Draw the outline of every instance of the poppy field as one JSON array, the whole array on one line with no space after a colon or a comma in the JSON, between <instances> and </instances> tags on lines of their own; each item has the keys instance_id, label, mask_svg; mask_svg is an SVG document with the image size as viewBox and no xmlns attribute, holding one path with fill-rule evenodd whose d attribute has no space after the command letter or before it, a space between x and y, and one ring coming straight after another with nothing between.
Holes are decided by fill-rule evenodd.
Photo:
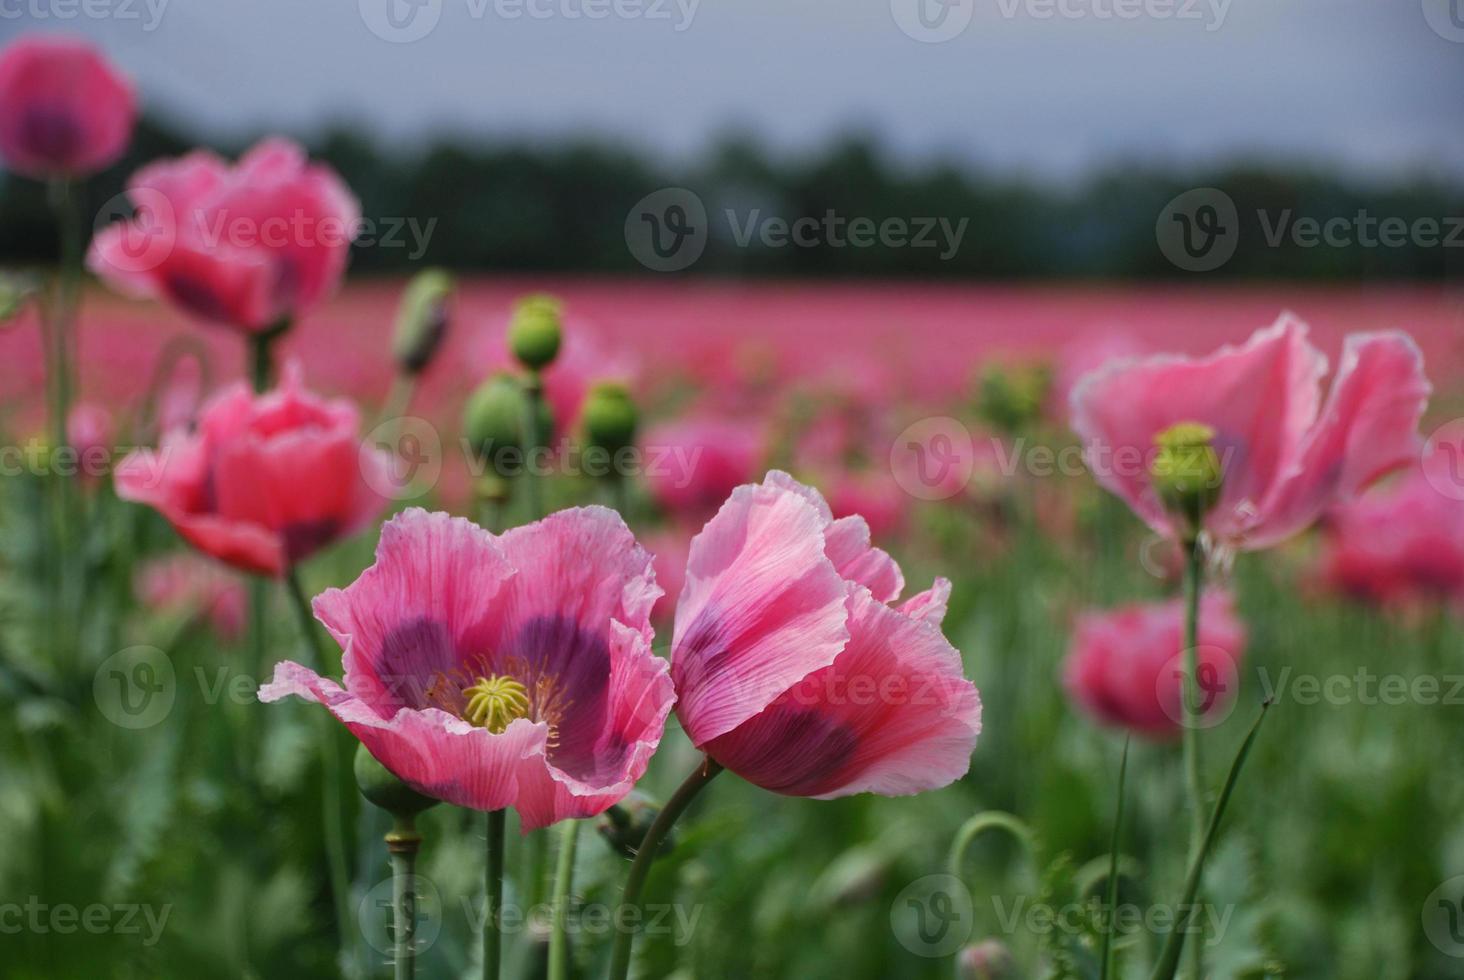
<instances>
[{"instance_id":1,"label":"poppy field","mask_svg":"<svg viewBox=\"0 0 1464 980\"><path fill-rule=\"evenodd\" d=\"M409 278L348 275L361 204L341 174L291 139L270 136L233 159L202 149L153 161L128 176L129 213L94 225L87 179L119 158L138 110L132 85L86 42L25 37L0 50L0 158L55 209L57 262L0 280L0 468L0 973L9 978L374 977L550 978L952 977L974 980L1437 980L1464 975L1464 421L1464 293L1445 285L998 285L507 276L424 270Z\"/></svg>"}]
</instances>

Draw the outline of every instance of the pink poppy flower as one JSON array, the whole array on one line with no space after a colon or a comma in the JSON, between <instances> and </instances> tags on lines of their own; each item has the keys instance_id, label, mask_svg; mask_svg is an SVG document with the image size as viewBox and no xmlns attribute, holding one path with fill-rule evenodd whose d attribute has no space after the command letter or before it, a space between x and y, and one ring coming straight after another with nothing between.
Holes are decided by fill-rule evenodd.
<instances>
[{"instance_id":1,"label":"pink poppy flower","mask_svg":"<svg viewBox=\"0 0 1464 980\"><path fill-rule=\"evenodd\" d=\"M1168 738L1180 732L1183 716L1181 693L1184 659L1184 602L1178 599L1158 603L1133 604L1111 610L1085 613L1079 617L1062 674L1068 696L1101 723L1122 727L1153 738ZM1197 661L1201 698L1200 725L1214 724L1225 717L1237 694L1239 667L1246 643L1246 627L1236 618L1231 597L1225 592L1211 591L1202 596Z\"/></svg>"},{"instance_id":2,"label":"pink poppy flower","mask_svg":"<svg viewBox=\"0 0 1464 980\"><path fill-rule=\"evenodd\" d=\"M1395 483L1368 494L1328 515L1326 543L1320 562L1323 582L1347 596L1389 606L1406 606L1430 600L1464 604L1464 502L1440 492L1435 478L1418 466Z\"/></svg>"},{"instance_id":3,"label":"pink poppy flower","mask_svg":"<svg viewBox=\"0 0 1464 980\"><path fill-rule=\"evenodd\" d=\"M1406 334L1395 331L1349 335L1326 403L1321 402L1320 380L1326 371L1326 358L1308 342L1306 325L1285 315L1274 326L1257 332L1243 347L1226 347L1200 360L1168 355L1116 362L1082 379L1072 396L1073 426L1085 443L1090 466L1100 484L1121 497L1155 530L1170 537L1180 534L1150 482L1156 436L1181 423L1198 423L1210 430L1224 478L1219 497L1203 524L1218 541L1247 551L1272 546L1310 525L1326 508L1353 496L1377 478L1416 457L1421 443L1415 431L1430 392L1418 348Z\"/></svg>"},{"instance_id":4,"label":"pink poppy flower","mask_svg":"<svg viewBox=\"0 0 1464 980\"><path fill-rule=\"evenodd\" d=\"M233 167L206 150L144 166L129 180L128 193L138 213L131 221L112 224L94 236L87 265L109 284L130 295L163 298L197 319L251 332L263 331L309 312L331 294L341 280L360 221L359 204L336 173L327 165L309 162L303 149L286 139L271 138L256 145Z\"/></svg>"},{"instance_id":5,"label":"pink poppy flower","mask_svg":"<svg viewBox=\"0 0 1464 980\"><path fill-rule=\"evenodd\" d=\"M376 518L387 503L374 488L390 485L388 454L360 443L357 407L345 400L325 400L305 390L297 364L287 364L278 388L258 395L239 382L207 403L195 431L178 429L164 434L158 449L135 450L118 465L115 481L119 497L156 508L190 544L207 554L246 571L275 575Z\"/></svg>"},{"instance_id":6,"label":"pink poppy flower","mask_svg":"<svg viewBox=\"0 0 1464 980\"><path fill-rule=\"evenodd\" d=\"M966 773L980 728L981 706L976 688L963 677L961 656L940 633L951 584L939 578L931 589L895 605L904 585L901 569L888 554L870 545L868 526L858 516L835 520L816 491L775 470L760 484L740 486L692 543L685 584L676 612L672 673L678 696L677 713L691 741L717 762L760 787L788 795L831 798L862 792L902 796L948 785Z\"/></svg>"},{"instance_id":7,"label":"pink poppy flower","mask_svg":"<svg viewBox=\"0 0 1464 980\"><path fill-rule=\"evenodd\" d=\"M294 663L282 662L258 696L269 703L291 694L323 704L390 770L418 791L453 804L487 811L515 807L525 832L565 819L597 815L627 795L657 748L674 699L666 662L651 652L650 610L658 595L650 558L617 514L599 506L564 511L497 537L464 519L410 508L384 525L374 564L346 589L329 589L314 600L315 614L343 647L344 688Z\"/></svg>"},{"instance_id":8,"label":"pink poppy flower","mask_svg":"<svg viewBox=\"0 0 1464 980\"><path fill-rule=\"evenodd\" d=\"M641 540L652 554L654 559L654 568L657 582L664 591L653 608L652 619L659 625L669 623L674 613L675 603L683 585L690 544L691 534L677 525L649 531L641 535Z\"/></svg>"},{"instance_id":9,"label":"pink poppy flower","mask_svg":"<svg viewBox=\"0 0 1464 980\"><path fill-rule=\"evenodd\" d=\"M639 441L646 454L646 481L651 494L658 504L675 517L696 522L705 521L737 486L754 478L766 452L766 438L760 426L754 423L726 418L703 416L663 423L650 428Z\"/></svg>"},{"instance_id":10,"label":"pink poppy flower","mask_svg":"<svg viewBox=\"0 0 1464 980\"><path fill-rule=\"evenodd\" d=\"M206 617L216 633L227 639L236 639L243 633L246 603L246 592L242 580L217 563L190 553L177 553L150 560L139 567L134 577L134 590L139 602L148 609L166 615L197 613Z\"/></svg>"},{"instance_id":11,"label":"pink poppy flower","mask_svg":"<svg viewBox=\"0 0 1464 980\"><path fill-rule=\"evenodd\" d=\"M78 39L55 37L23 37L0 52L0 156L13 171L35 178L82 176L99 171L117 160L126 149L136 117L136 101L131 83L93 45Z\"/></svg>"}]
</instances>

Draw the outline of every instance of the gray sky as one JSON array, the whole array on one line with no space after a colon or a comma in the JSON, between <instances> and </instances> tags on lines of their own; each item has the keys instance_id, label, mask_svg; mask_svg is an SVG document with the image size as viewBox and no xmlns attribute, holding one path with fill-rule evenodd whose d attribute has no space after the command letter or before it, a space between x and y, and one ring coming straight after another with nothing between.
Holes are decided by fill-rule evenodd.
<instances>
[{"instance_id":1,"label":"gray sky","mask_svg":"<svg viewBox=\"0 0 1464 980\"><path fill-rule=\"evenodd\" d=\"M28 28L81 31L95 38L139 80L146 102L221 137L272 129L304 134L344 117L396 143L430 132L455 131L490 138L607 134L653 155L692 156L728 127L748 128L789 153L814 147L852 126L878 133L903 158L955 157L976 165L1063 179L1115 162L1183 163L1254 155L1333 166L1362 177L1424 170L1464 180L1464 31L1450 21L1450 2L1464 24L1462 0L0 0L0 34Z\"/></svg>"}]
</instances>

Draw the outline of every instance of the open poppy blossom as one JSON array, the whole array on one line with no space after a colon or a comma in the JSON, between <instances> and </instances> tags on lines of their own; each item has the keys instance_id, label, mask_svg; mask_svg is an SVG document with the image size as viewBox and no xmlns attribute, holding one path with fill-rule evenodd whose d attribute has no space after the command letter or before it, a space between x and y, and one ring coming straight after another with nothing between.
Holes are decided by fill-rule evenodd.
<instances>
[{"instance_id":1,"label":"open poppy blossom","mask_svg":"<svg viewBox=\"0 0 1464 980\"><path fill-rule=\"evenodd\" d=\"M1159 603L1133 604L1110 610L1085 613L1077 621L1062 677L1069 697L1100 722L1159 739L1180 733L1184 715L1181 698L1184 656L1184 601L1176 599ZM1202 597L1199 638L1196 648L1200 726L1221 720L1238 693L1238 669L1246 642L1246 627L1235 615L1230 594L1213 590Z\"/></svg>"},{"instance_id":2,"label":"open poppy blossom","mask_svg":"<svg viewBox=\"0 0 1464 980\"><path fill-rule=\"evenodd\" d=\"M98 171L116 161L126 149L138 111L132 84L93 45L78 39L55 37L25 37L8 46L0 55L0 155L10 169L34 178L83 176Z\"/></svg>"},{"instance_id":3,"label":"open poppy blossom","mask_svg":"<svg viewBox=\"0 0 1464 980\"><path fill-rule=\"evenodd\" d=\"M128 181L128 194L137 212L131 220L106 226L94 237L87 266L113 286L130 295L163 298L197 319L251 332L265 331L310 311L332 293L341 280L360 221L360 206L333 168L309 161L300 146L281 137L259 142L233 166L204 150L143 167Z\"/></svg>"},{"instance_id":4,"label":"open poppy blossom","mask_svg":"<svg viewBox=\"0 0 1464 980\"><path fill-rule=\"evenodd\" d=\"M945 786L965 774L980 730L981 707L977 690L963 675L961 657L940 632L951 585L943 579L903 603L894 604L905 586L901 569L888 554L870 545L868 526L861 517L833 518L821 495L776 470L761 483L740 486L692 543L685 585L677 608L672 673L678 696L677 714L691 740L716 762L761 787L786 795L831 798L862 792L901 796Z\"/></svg>"},{"instance_id":5,"label":"open poppy blossom","mask_svg":"<svg viewBox=\"0 0 1464 980\"><path fill-rule=\"evenodd\" d=\"M1269 547L1311 525L1326 508L1350 498L1378 478L1417 457L1421 446L1416 430L1430 392L1419 350L1408 335L1395 331L1349 335L1327 399L1323 404L1319 382L1326 371L1326 358L1308 341L1306 325L1286 315L1239 347L1226 347L1201 359L1167 355L1115 362L1083 378L1072 394L1073 427L1085 443L1088 460L1098 482L1125 500L1156 532L1175 537L1188 533L1155 485L1154 464L1167 451L1212 454L1219 466L1214 499L1206 506L1201 527L1223 544L1246 550Z\"/></svg>"},{"instance_id":6,"label":"open poppy blossom","mask_svg":"<svg viewBox=\"0 0 1464 980\"><path fill-rule=\"evenodd\" d=\"M118 497L155 507L192 546L242 570L276 576L325 546L357 530L381 513L387 501L372 488L389 485L390 455L360 443L358 409L349 401L323 399L305 390L297 364L287 364L278 388L258 395L240 382L208 402L195 430L176 429L163 435L159 448L134 450L117 467L115 480Z\"/></svg>"},{"instance_id":7,"label":"open poppy blossom","mask_svg":"<svg viewBox=\"0 0 1464 980\"><path fill-rule=\"evenodd\" d=\"M657 747L674 698L666 662L651 652L650 610L658 597L651 560L617 514L599 506L562 511L497 537L465 519L411 508L384 524L374 564L346 589L329 589L314 600L315 614L343 647L344 687L292 662L281 663L258 696L268 703L292 694L325 705L385 767L418 792L458 805L486 811L515 807L525 832L560 820L600 814L630 792Z\"/></svg>"}]
</instances>

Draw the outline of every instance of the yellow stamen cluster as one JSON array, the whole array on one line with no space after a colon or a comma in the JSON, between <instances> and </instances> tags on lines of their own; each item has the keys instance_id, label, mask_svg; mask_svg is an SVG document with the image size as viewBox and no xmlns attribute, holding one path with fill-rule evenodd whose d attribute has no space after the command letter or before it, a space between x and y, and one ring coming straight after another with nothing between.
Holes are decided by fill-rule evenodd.
<instances>
[{"instance_id":1,"label":"yellow stamen cluster","mask_svg":"<svg viewBox=\"0 0 1464 980\"><path fill-rule=\"evenodd\" d=\"M504 731L512 721L529 716L530 704L527 687L510 677L502 675L494 675L486 677L478 677L475 683L462 691L467 700L461 716L474 726L483 727L496 734Z\"/></svg>"}]
</instances>

